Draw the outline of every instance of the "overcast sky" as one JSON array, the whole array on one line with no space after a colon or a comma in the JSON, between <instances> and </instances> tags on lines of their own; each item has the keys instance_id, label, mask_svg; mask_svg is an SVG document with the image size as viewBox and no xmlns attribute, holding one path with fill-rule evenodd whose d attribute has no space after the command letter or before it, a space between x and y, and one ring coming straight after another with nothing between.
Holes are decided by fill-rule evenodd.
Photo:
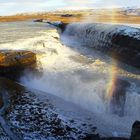
<instances>
[{"instance_id":1,"label":"overcast sky","mask_svg":"<svg viewBox=\"0 0 140 140\"><path fill-rule=\"evenodd\" d=\"M0 15L9 15L18 13L31 12L45 11L49 10L64 9L72 9L89 8L102 8L119 7L140 7L140 0L0 0Z\"/></svg>"}]
</instances>

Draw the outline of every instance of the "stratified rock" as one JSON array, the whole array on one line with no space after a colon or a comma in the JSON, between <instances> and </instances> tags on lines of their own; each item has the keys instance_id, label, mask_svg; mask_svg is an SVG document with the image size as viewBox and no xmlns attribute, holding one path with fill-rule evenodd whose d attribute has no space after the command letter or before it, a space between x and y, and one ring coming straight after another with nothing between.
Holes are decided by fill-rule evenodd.
<instances>
[{"instance_id":1,"label":"stratified rock","mask_svg":"<svg viewBox=\"0 0 140 140\"><path fill-rule=\"evenodd\" d=\"M132 140L140 140L140 121L135 121L133 125L132 126L131 139Z\"/></svg>"},{"instance_id":2,"label":"stratified rock","mask_svg":"<svg viewBox=\"0 0 140 140\"><path fill-rule=\"evenodd\" d=\"M9 77L7 78L17 77L15 76L20 75L20 73L24 70L28 68L35 68L36 66L36 54L30 51L26 51L18 50L20 51L6 50L1 50L0 53L0 76Z\"/></svg>"}]
</instances>

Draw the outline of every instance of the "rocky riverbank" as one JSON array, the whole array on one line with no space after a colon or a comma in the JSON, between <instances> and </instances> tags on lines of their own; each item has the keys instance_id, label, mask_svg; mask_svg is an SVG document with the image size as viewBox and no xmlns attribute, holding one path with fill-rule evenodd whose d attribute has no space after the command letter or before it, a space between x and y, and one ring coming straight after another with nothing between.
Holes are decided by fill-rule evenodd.
<instances>
[{"instance_id":1,"label":"rocky riverbank","mask_svg":"<svg viewBox=\"0 0 140 140\"><path fill-rule=\"evenodd\" d=\"M100 138L99 134L97 134L95 125L94 124L90 124L85 121L85 122L67 117L61 112L58 113L59 108L53 104L49 98L42 99L37 97L36 93L40 91L36 91L29 89L28 89L12 81L4 78L0 78L0 87L1 93L0 91L2 105L1 106L0 115L1 113L0 122L1 126L0 127L0 139L9 139L17 140L15 139L31 140L35 139L40 140L38 139L45 140L53 139L62 140L126 140L128 139L120 138ZM57 97L53 97L51 98L55 98ZM60 101L63 102L63 100Z\"/></svg>"},{"instance_id":2,"label":"rocky riverbank","mask_svg":"<svg viewBox=\"0 0 140 140\"><path fill-rule=\"evenodd\" d=\"M5 140L3 139L12 140L17 140L21 139L26 140L38 139L45 140L53 139L62 140L94 140L122 140L122 138L100 138L99 134L96 131L97 128L91 123L90 123L85 119L82 121L78 119L72 119L71 116L67 117L60 111L58 112L59 108L48 98L46 96L43 100L39 98L35 95L40 91L35 91L31 89L27 89L27 88L15 82L5 78L0 78L0 135L0 139ZM0 74L1 76L16 80L18 78L20 78L22 72L26 69L36 68L36 56L33 52L27 51L12 51L2 50L0 53ZM51 98L58 98L51 95ZM65 102L62 99L61 102ZM66 112L69 113L71 112Z\"/></svg>"}]
</instances>

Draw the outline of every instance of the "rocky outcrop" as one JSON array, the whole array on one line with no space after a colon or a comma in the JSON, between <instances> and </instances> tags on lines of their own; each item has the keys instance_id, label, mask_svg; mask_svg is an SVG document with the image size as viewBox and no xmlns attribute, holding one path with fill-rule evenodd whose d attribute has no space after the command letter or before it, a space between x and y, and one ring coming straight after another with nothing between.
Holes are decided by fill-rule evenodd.
<instances>
[{"instance_id":1,"label":"rocky outcrop","mask_svg":"<svg viewBox=\"0 0 140 140\"><path fill-rule=\"evenodd\" d=\"M35 22L43 22L43 19L37 19L35 20L33 21Z\"/></svg>"},{"instance_id":2,"label":"rocky outcrop","mask_svg":"<svg viewBox=\"0 0 140 140\"><path fill-rule=\"evenodd\" d=\"M132 127L131 138L131 140L140 140L140 121L135 121Z\"/></svg>"},{"instance_id":3,"label":"rocky outcrop","mask_svg":"<svg viewBox=\"0 0 140 140\"><path fill-rule=\"evenodd\" d=\"M11 78L15 77L19 77L19 75L24 71L22 70L28 69L32 69L36 68L36 54L30 51L26 51L18 50L20 51L6 50L1 50L0 53L0 76L6 77L11 79Z\"/></svg>"}]
</instances>

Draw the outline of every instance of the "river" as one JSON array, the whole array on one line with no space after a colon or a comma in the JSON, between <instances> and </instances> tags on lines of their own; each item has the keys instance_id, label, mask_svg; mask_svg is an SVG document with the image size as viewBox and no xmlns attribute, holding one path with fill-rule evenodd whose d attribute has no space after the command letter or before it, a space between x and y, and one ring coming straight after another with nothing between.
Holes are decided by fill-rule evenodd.
<instances>
[{"instance_id":1,"label":"river","mask_svg":"<svg viewBox=\"0 0 140 140\"><path fill-rule=\"evenodd\" d=\"M19 50L30 50L37 53L38 69L42 72L42 76L36 76L31 73L26 71L20 80L22 84L28 87L36 89L53 94L73 103L74 103L94 114L96 114L95 124L99 130L102 135L111 136L109 135L129 137L132 125L135 120L140 120L140 87L139 89L140 79L139 70L125 64L118 65L118 62L108 56L101 53L90 48L82 47L74 42L71 47L67 45L65 45L60 41L59 36L55 29L50 28L47 24L39 23L35 23L31 21L24 22L0 23L0 31L1 29L0 38L0 49ZM108 94L108 90L113 90L115 86L118 86L117 79L124 80L130 84L130 86L126 88L125 99L123 106L123 115L118 113L113 113L111 105L111 99L112 95Z\"/></svg>"}]
</instances>

